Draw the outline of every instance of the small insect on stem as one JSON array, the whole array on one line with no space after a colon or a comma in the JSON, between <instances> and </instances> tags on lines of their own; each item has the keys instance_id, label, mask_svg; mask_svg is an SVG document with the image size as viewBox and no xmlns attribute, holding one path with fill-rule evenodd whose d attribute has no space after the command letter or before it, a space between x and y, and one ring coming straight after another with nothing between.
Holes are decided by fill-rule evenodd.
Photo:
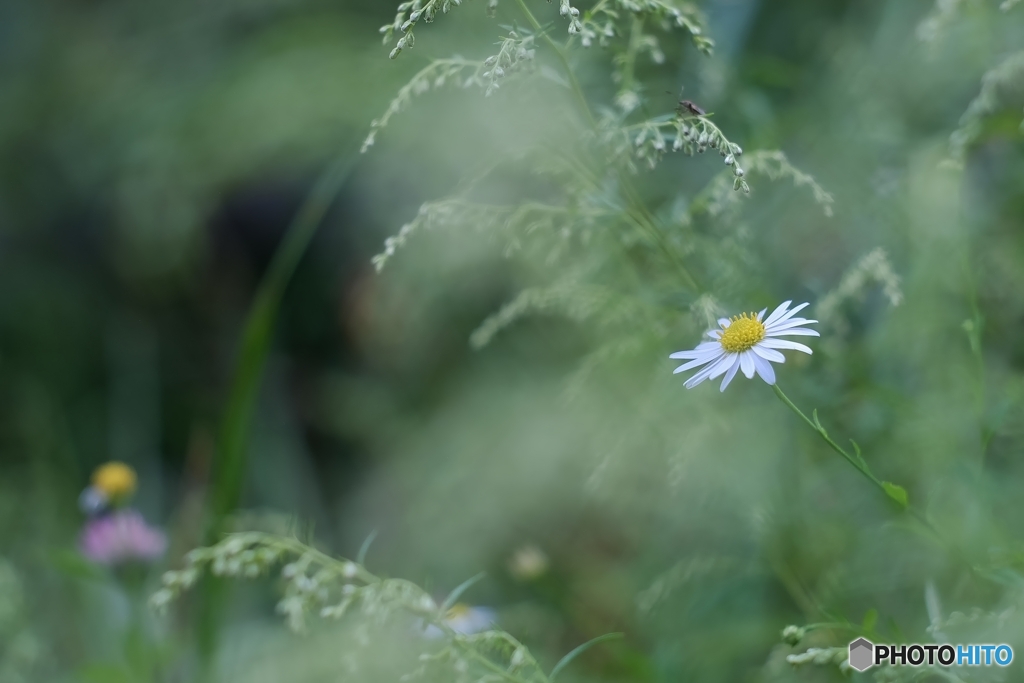
<instances>
[{"instance_id":1,"label":"small insect on stem","mask_svg":"<svg viewBox=\"0 0 1024 683\"><path fill-rule=\"evenodd\" d=\"M693 102L689 100L680 100L678 104L678 110L681 115L685 111L695 116L703 116L707 113L703 109Z\"/></svg>"},{"instance_id":2,"label":"small insect on stem","mask_svg":"<svg viewBox=\"0 0 1024 683\"><path fill-rule=\"evenodd\" d=\"M692 101L687 99L679 99L676 112L681 116L683 116L687 113L694 116L705 116L706 112L698 105Z\"/></svg>"}]
</instances>

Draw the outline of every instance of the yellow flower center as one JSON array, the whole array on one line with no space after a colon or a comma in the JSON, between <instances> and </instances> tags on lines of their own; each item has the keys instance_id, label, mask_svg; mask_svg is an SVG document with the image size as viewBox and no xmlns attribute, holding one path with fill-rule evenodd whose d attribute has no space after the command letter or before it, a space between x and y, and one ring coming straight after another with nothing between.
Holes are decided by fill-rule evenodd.
<instances>
[{"instance_id":1,"label":"yellow flower center","mask_svg":"<svg viewBox=\"0 0 1024 683\"><path fill-rule=\"evenodd\" d=\"M719 340L721 345L727 352L736 353L748 350L766 337L766 329L762 322L758 321L755 313L744 313L732 318L729 327L724 329Z\"/></svg>"},{"instance_id":2,"label":"yellow flower center","mask_svg":"<svg viewBox=\"0 0 1024 683\"><path fill-rule=\"evenodd\" d=\"M118 462L110 462L100 466L92 475L92 485L111 499L118 499L128 497L135 491L137 482L135 471L128 465Z\"/></svg>"},{"instance_id":3,"label":"yellow flower center","mask_svg":"<svg viewBox=\"0 0 1024 683\"><path fill-rule=\"evenodd\" d=\"M469 615L470 609L468 605L464 603L457 603L451 607L446 614L446 619L455 619Z\"/></svg>"}]
</instances>

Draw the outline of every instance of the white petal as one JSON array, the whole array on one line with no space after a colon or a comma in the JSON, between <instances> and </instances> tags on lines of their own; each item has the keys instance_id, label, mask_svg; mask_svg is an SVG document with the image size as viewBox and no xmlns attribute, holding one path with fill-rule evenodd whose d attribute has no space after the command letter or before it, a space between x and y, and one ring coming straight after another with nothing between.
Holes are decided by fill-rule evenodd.
<instances>
[{"instance_id":1,"label":"white petal","mask_svg":"<svg viewBox=\"0 0 1024 683\"><path fill-rule=\"evenodd\" d=\"M718 359L724 351L712 354L711 353L693 360L680 366L674 370L673 374L677 374L691 369L700 366L704 365Z\"/></svg>"},{"instance_id":2,"label":"white petal","mask_svg":"<svg viewBox=\"0 0 1024 683\"><path fill-rule=\"evenodd\" d=\"M785 349L801 351L808 354L812 354L813 352L810 348L800 343L788 340L776 338L767 338L758 343L761 345L768 348L777 349Z\"/></svg>"},{"instance_id":3,"label":"white petal","mask_svg":"<svg viewBox=\"0 0 1024 683\"><path fill-rule=\"evenodd\" d=\"M734 363L729 369L726 373L720 387L720 391L724 392L725 389L729 384L735 376L739 368L739 363Z\"/></svg>"},{"instance_id":4,"label":"white petal","mask_svg":"<svg viewBox=\"0 0 1024 683\"><path fill-rule=\"evenodd\" d=\"M703 368L686 380L684 386L688 389L692 388L698 385L708 378L708 375L721 360L719 359Z\"/></svg>"},{"instance_id":5,"label":"white petal","mask_svg":"<svg viewBox=\"0 0 1024 683\"><path fill-rule=\"evenodd\" d=\"M698 372L685 382L684 386L689 389L694 387L710 377L720 366L724 372L735 358L733 354L726 354L715 362L710 364Z\"/></svg>"},{"instance_id":6,"label":"white petal","mask_svg":"<svg viewBox=\"0 0 1024 683\"><path fill-rule=\"evenodd\" d=\"M791 302L791 300L787 300L778 306L763 323L767 326L773 323L786 312L787 308Z\"/></svg>"},{"instance_id":7,"label":"white petal","mask_svg":"<svg viewBox=\"0 0 1024 683\"><path fill-rule=\"evenodd\" d=\"M711 338L716 340L721 338L722 330L713 329L706 332L706 336Z\"/></svg>"},{"instance_id":8,"label":"white petal","mask_svg":"<svg viewBox=\"0 0 1024 683\"><path fill-rule=\"evenodd\" d=\"M817 320L801 318L792 318L781 323L777 322L765 328L770 331L775 331L808 324L818 323Z\"/></svg>"},{"instance_id":9,"label":"white petal","mask_svg":"<svg viewBox=\"0 0 1024 683\"><path fill-rule=\"evenodd\" d=\"M684 383L685 389L691 389L695 387L707 379L706 371L702 371L689 379Z\"/></svg>"},{"instance_id":10,"label":"white petal","mask_svg":"<svg viewBox=\"0 0 1024 683\"><path fill-rule=\"evenodd\" d=\"M780 363L785 363L785 356L781 353L770 348L766 348L760 343L751 348L753 352L765 360Z\"/></svg>"},{"instance_id":11,"label":"white petal","mask_svg":"<svg viewBox=\"0 0 1024 683\"><path fill-rule=\"evenodd\" d=\"M761 321L764 315L768 308L764 308L766 309L763 309L757 314L756 319L759 321Z\"/></svg>"},{"instance_id":12,"label":"white petal","mask_svg":"<svg viewBox=\"0 0 1024 683\"><path fill-rule=\"evenodd\" d=\"M717 342L705 342L698 345L695 349L677 352L670 355L669 359L691 359L700 357L710 351L715 350L721 350L721 345Z\"/></svg>"},{"instance_id":13,"label":"white petal","mask_svg":"<svg viewBox=\"0 0 1024 683\"><path fill-rule=\"evenodd\" d=\"M754 358L754 354L749 351L745 351L740 354L741 368L744 374L748 379L753 377L755 371Z\"/></svg>"},{"instance_id":14,"label":"white petal","mask_svg":"<svg viewBox=\"0 0 1024 683\"><path fill-rule=\"evenodd\" d=\"M774 385L776 380L774 371L769 361L757 355L752 355L757 373L767 384Z\"/></svg>"},{"instance_id":15,"label":"white petal","mask_svg":"<svg viewBox=\"0 0 1024 683\"><path fill-rule=\"evenodd\" d=\"M767 332L766 336L770 337L793 336L820 336L820 333L814 330L807 328L796 328L771 332Z\"/></svg>"},{"instance_id":16,"label":"white petal","mask_svg":"<svg viewBox=\"0 0 1024 683\"><path fill-rule=\"evenodd\" d=\"M806 302L787 311L772 323L776 325L790 319L798 312L810 305Z\"/></svg>"},{"instance_id":17,"label":"white petal","mask_svg":"<svg viewBox=\"0 0 1024 683\"><path fill-rule=\"evenodd\" d=\"M730 356L736 356L736 354L727 354L723 360L728 362L719 362L714 368L709 375L709 379L714 379L721 375L738 363L736 357L730 358Z\"/></svg>"},{"instance_id":18,"label":"white petal","mask_svg":"<svg viewBox=\"0 0 1024 683\"><path fill-rule=\"evenodd\" d=\"M729 327L731 321L727 318L719 318L717 321L720 326L724 329Z\"/></svg>"}]
</instances>

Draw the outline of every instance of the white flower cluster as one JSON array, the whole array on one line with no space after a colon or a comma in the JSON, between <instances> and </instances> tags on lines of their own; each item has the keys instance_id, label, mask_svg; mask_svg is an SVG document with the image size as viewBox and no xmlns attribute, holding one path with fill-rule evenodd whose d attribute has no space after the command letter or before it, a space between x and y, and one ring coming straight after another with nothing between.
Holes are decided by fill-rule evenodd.
<instances>
[{"instance_id":1,"label":"white flower cluster","mask_svg":"<svg viewBox=\"0 0 1024 683\"><path fill-rule=\"evenodd\" d=\"M532 66L536 54L533 35L512 31L501 42L497 53L482 60L469 60L458 57L434 60L415 75L402 87L391 101L383 115L371 122L370 131L361 148L362 154L375 144L377 132L387 126L391 118L406 108L414 98L431 90L450 85L464 88L483 87L487 96L493 94L507 76Z\"/></svg>"},{"instance_id":2,"label":"white flower cluster","mask_svg":"<svg viewBox=\"0 0 1024 683\"><path fill-rule=\"evenodd\" d=\"M625 127L619 127L613 122L606 122L603 138L611 148L614 156L626 158L632 172L638 171L630 159L636 159L645 163L649 169L654 169L667 151L682 152L690 156L703 153L709 149L716 150L723 158L724 165L731 166L736 180L734 189L750 192L743 178L746 171L737 163L744 150L737 144L729 141L720 129L703 116L677 116L666 115Z\"/></svg>"},{"instance_id":3,"label":"white flower cluster","mask_svg":"<svg viewBox=\"0 0 1024 683\"><path fill-rule=\"evenodd\" d=\"M283 553L281 548L263 544L264 535L257 533L231 535L220 543L210 547L195 549L186 555L186 565L182 569L165 572L162 578L162 587L149 600L154 609L163 610L184 591L192 588L205 571L220 577L255 578L264 574L279 561Z\"/></svg>"},{"instance_id":4,"label":"white flower cluster","mask_svg":"<svg viewBox=\"0 0 1024 683\"><path fill-rule=\"evenodd\" d=\"M838 285L821 299L818 305L818 314L823 323L830 326L842 335L849 331L849 324L841 310L847 302L862 298L870 286L875 283L881 285L884 296L892 307L900 306L903 296L899 277L895 272L883 248L876 248L864 256L843 275Z\"/></svg>"},{"instance_id":5,"label":"white flower cluster","mask_svg":"<svg viewBox=\"0 0 1024 683\"><path fill-rule=\"evenodd\" d=\"M420 71L407 83L402 87L391 101L383 115L371 121L370 131L363 143L361 152L365 153L375 144L378 131L387 126L391 118L406 108L414 98L434 88L440 88L450 83L456 85L467 86L472 83L464 76L482 71L484 66L483 62L455 58L434 60Z\"/></svg>"},{"instance_id":6,"label":"white flower cluster","mask_svg":"<svg viewBox=\"0 0 1024 683\"><path fill-rule=\"evenodd\" d=\"M942 34L954 21L964 0L936 0L933 9L917 26L916 35L923 42L935 42Z\"/></svg>"},{"instance_id":7,"label":"white flower cluster","mask_svg":"<svg viewBox=\"0 0 1024 683\"><path fill-rule=\"evenodd\" d=\"M582 14L567 0L560 0L559 14L569 18L570 23L568 31L570 35L579 35L582 47L590 47L597 38L602 46L607 46L610 39L617 35L624 35L629 32L617 27L618 23L628 17L646 19L663 30L683 29L689 32L694 45L704 54L710 54L714 45L714 41L704 35L703 20L696 6L690 3L680 3L667 0L603 0Z\"/></svg>"},{"instance_id":8,"label":"white flower cluster","mask_svg":"<svg viewBox=\"0 0 1024 683\"><path fill-rule=\"evenodd\" d=\"M499 88L499 82L508 75L533 64L536 53L533 34L522 35L513 29L502 41L498 53L487 58L484 62L486 69L479 74L479 79L486 82L485 95L489 96Z\"/></svg>"},{"instance_id":9,"label":"white flower cluster","mask_svg":"<svg viewBox=\"0 0 1024 683\"><path fill-rule=\"evenodd\" d=\"M559 9L559 14L564 17L568 17L570 22L567 32L571 35L579 34L582 30L583 26L580 20L580 13L579 9L571 5L569 0L559 0L560 4Z\"/></svg>"},{"instance_id":10,"label":"white flower cluster","mask_svg":"<svg viewBox=\"0 0 1024 683\"><path fill-rule=\"evenodd\" d=\"M745 157L746 169L743 176L736 176L735 166L732 173L724 173L717 177L693 202L695 210L706 212L709 216L722 218L727 211L736 209L739 201L730 190L743 189L745 193L749 191L744 176L762 175L773 181L787 178L791 179L796 187L805 187L811 190L814 200L821 208L826 217L831 217L833 213L833 197L810 176L792 165L783 152L776 150L760 150L751 153Z\"/></svg>"},{"instance_id":11,"label":"white flower cluster","mask_svg":"<svg viewBox=\"0 0 1024 683\"><path fill-rule=\"evenodd\" d=\"M526 683L540 683L549 680L527 648L509 634L502 631L493 630L467 635L455 634L449 644L438 651L420 655L418 669L400 678L404 683L418 679L437 680L433 673L441 672L453 672L457 683L483 683L491 681L508 681Z\"/></svg>"},{"instance_id":12,"label":"white flower cluster","mask_svg":"<svg viewBox=\"0 0 1024 683\"><path fill-rule=\"evenodd\" d=\"M326 619L340 619L357 607L361 621L356 630L357 642L368 645L372 626L382 626L395 619L422 637L426 652L420 658L417 670L402 677L403 681L412 680L443 664L449 679L476 683L492 679L495 672L501 670L503 680L524 683L548 680L529 651L510 634L492 627L486 630L458 628L458 619L452 616L457 598L475 579L462 584L440 607L427 592L407 580L377 578L358 563L331 557L294 539L256 532L230 534L218 544L194 550L186 556L186 566L180 570L167 572L163 578L163 587L151 597L151 606L162 610L183 591L193 586L204 572L231 578L253 578L270 573L270 569L282 563L279 576L284 583L284 594L277 607L292 630L303 631L310 614Z\"/></svg>"},{"instance_id":13,"label":"white flower cluster","mask_svg":"<svg viewBox=\"0 0 1024 683\"><path fill-rule=\"evenodd\" d=\"M605 20L602 25L594 21L588 20L580 23L579 33L581 46L585 48L591 47L596 39L601 47L608 47L611 39L615 37L616 31L614 24L611 20Z\"/></svg>"},{"instance_id":14,"label":"white flower cluster","mask_svg":"<svg viewBox=\"0 0 1024 683\"><path fill-rule=\"evenodd\" d=\"M436 612L436 606L426 593L412 584L398 580L379 580L355 562L334 559L293 539L273 536L258 531L230 535L217 545L191 551L186 557L186 566L180 570L167 572L163 577L163 587L151 597L151 606L163 609L183 591L192 587L205 571L220 577L251 579L267 574L279 563L290 558L280 569L279 575L284 583L284 594L277 606L277 611L285 617L290 628L297 631L304 630L306 617L310 613L318 613L322 617L340 618L355 599L361 600L364 614L385 613L399 608L429 616Z\"/></svg>"},{"instance_id":15,"label":"white flower cluster","mask_svg":"<svg viewBox=\"0 0 1024 683\"><path fill-rule=\"evenodd\" d=\"M783 641L792 646L796 645L806 636L806 629L795 625L788 625L783 630L781 634Z\"/></svg>"},{"instance_id":16,"label":"white flower cluster","mask_svg":"<svg viewBox=\"0 0 1024 683\"><path fill-rule=\"evenodd\" d=\"M557 244L546 244L545 260L551 262L558 259L565 245L581 227L585 229L606 210L599 209L587 210L581 207L572 207L530 202L510 206L481 204L454 198L422 204L414 220L403 225L397 233L385 240L384 251L373 257L372 262L378 271L382 270L387 262L415 233L436 228L472 227L476 231L505 239L504 251L507 256L522 249L522 236L539 231L558 237Z\"/></svg>"},{"instance_id":17,"label":"white flower cluster","mask_svg":"<svg viewBox=\"0 0 1024 683\"><path fill-rule=\"evenodd\" d=\"M515 298L484 320L470 335L470 345L475 349L483 348L500 332L524 317L541 313L556 314L571 320L584 321L601 316L600 323L612 327L624 324L642 325L645 309L637 306L633 300L623 301L613 291L605 287L562 281L549 286L530 288L521 291Z\"/></svg>"},{"instance_id":18,"label":"white flower cluster","mask_svg":"<svg viewBox=\"0 0 1024 683\"><path fill-rule=\"evenodd\" d=\"M838 665L840 671L846 672L851 670L848 660L848 647L831 647L827 648L810 648L804 652L788 655L785 661L796 667L807 665L825 666Z\"/></svg>"},{"instance_id":19,"label":"white flower cluster","mask_svg":"<svg viewBox=\"0 0 1024 683\"><path fill-rule=\"evenodd\" d=\"M808 665L819 666L837 666L842 673L847 674L853 670L848 661L849 654L848 647L811 647L802 652L786 655L786 661L795 668ZM795 648L813 627L802 627L794 625L788 625L781 632L782 641Z\"/></svg>"},{"instance_id":20,"label":"white flower cluster","mask_svg":"<svg viewBox=\"0 0 1024 683\"><path fill-rule=\"evenodd\" d=\"M957 129L950 135L950 148L954 163L962 163L968 149L983 136L986 119L1009 107L1007 94L1018 90L1024 79L1024 50L1010 54L997 65L984 74L979 94L971 101L961 118ZM1024 122L1020 128L1024 131Z\"/></svg>"},{"instance_id":21,"label":"white flower cluster","mask_svg":"<svg viewBox=\"0 0 1024 683\"><path fill-rule=\"evenodd\" d=\"M462 0L410 0L399 5L394 21L381 27L380 32L383 36L383 45L388 45L397 31L402 34L389 56L392 60L405 49L413 47L415 40L413 29L421 19L428 23L432 22L439 10L443 13L448 13L452 7L461 5Z\"/></svg>"},{"instance_id":22,"label":"white flower cluster","mask_svg":"<svg viewBox=\"0 0 1024 683\"><path fill-rule=\"evenodd\" d=\"M1005 632L1009 629L1014 628L1014 623L1020 616L1020 607L1016 604L1011 604L1000 610L996 611L988 611L975 607L966 612L954 611L944 618L940 615L935 615L926 630L938 642L957 642L958 639L971 640L979 633L998 633Z\"/></svg>"}]
</instances>

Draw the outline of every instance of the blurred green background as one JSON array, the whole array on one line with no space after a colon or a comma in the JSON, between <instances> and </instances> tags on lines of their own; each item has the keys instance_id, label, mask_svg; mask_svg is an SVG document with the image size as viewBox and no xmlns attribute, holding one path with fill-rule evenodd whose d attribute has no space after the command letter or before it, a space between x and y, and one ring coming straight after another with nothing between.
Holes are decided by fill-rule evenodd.
<instances>
[{"instance_id":1,"label":"blurred green background","mask_svg":"<svg viewBox=\"0 0 1024 683\"><path fill-rule=\"evenodd\" d=\"M417 45L390 62L377 30L396 10L381 0L220 0L143 3L120 0L7 0L0 4L0 681L180 681L198 677L195 601L161 620L132 616L160 573L205 540L219 441L246 315L287 228L323 170L337 163L348 173L283 296L248 438L238 508L259 514L231 523L265 525L268 514L290 518L331 552L352 558L375 531L366 566L377 573L408 578L441 596L480 570L489 574L465 599L488 608L548 666L584 640L616 630L626 637L588 652L563 675L568 680L649 681L840 680L835 669L791 669L784 656L810 646L846 645L833 633L794 649L779 640L783 626L870 616L889 638L921 643L936 612L1014 613L1021 587L1024 397L1024 67L997 82L955 169L949 140L987 72L1024 45L1024 6L1001 12L996 2L708 0L701 5L716 52L702 57L683 34L661 34L666 64L642 63L644 112L671 113L681 85L745 151L778 149L835 197L828 217L806 187L751 174L752 194L721 216L700 219L688 255L724 314L806 300L823 333L812 358L791 358L778 371L780 384L801 407L816 408L836 441L857 440L879 477L900 483L952 540L953 552L908 531L882 499L779 404L760 381L685 390L667 355L695 345L705 324L697 298L659 276L634 291L658 313L611 322L546 314L525 318L474 351L469 335L518 291L551 281L551 268L529 249L508 257L504 242L482 231L452 229L417 233L377 275L370 259L424 201L447 196L488 164L514 160L530 144L565 135L571 97L548 79L523 80L486 98L475 89L439 89L420 96L359 155L369 124L427 59L458 53L480 59L521 15L505 0L492 19L478 0L417 31ZM290 635L274 613L273 581L232 588L217 621L216 675L223 680L394 680L391 675L345 671L332 632ZM91 567L77 557L78 497L96 466L111 459L130 463L140 475L136 507L171 537L167 558L143 577ZM714 155L669 158L634 179L646 202L670 225L722 168ZM594 110L613 106L607 52L576 48L570 53ZM496 202L513 204L546 191L523 172L508 174L488 190ZM1024 619L1011 615L991 640L1024 646ZM558 20L556 4L528 2L543 23ZM522 555L542 559L537 572L521 572ZM540 46L541 70L557 65Z\"/></svg>"}]
</instances>

